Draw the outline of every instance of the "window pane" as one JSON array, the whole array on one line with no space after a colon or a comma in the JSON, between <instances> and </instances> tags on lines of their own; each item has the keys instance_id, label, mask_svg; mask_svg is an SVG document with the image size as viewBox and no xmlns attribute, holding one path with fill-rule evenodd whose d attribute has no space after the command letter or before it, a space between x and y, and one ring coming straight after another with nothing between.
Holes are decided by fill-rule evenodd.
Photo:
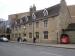
<instances>
[{"instance_id":1,"label":"window pane","mask_svg":"<svg viewBox=\"0 0 75 56\"><path fill-rule=\"evenodd\" d=\"M44 39L48 39L48 31L44 31Z\"/></svg>"},{"instance_id":2,"label":"window pane","mask_svg":"<svg viewBox=\"0 0 75 56\"><path fill-rule=\"evenodd\" d=\"M36 28L39 27L39 22L36 22Z\"/></svg>"},{"instance_id":3,"label":"window pane","mask_svg":"<svg viewBox=\"0 0 75 56\"><path fill-rule=\"evenodd\" d=\"M39 38L39 32L36 32L36 38Z\"/></svg>"},{"instance_id":4,"label":"window pane","mask_svg":"<svg viewBox=\"0 0 75 56\"><path fill-rule=\"evenodd\" d=\"M29 23L29 27L33 26L32 25L32 23Z\"/></svg>"},{"instance_id":5,"label":"window pane","mask_svg":"<svg viewBox=\"0 0 75 56\"><path fill-rule=\"evenodd\" d=\"M47 27L48 21L49 20L45 20L44 23L44 27Z\"/></svg>"},{"instance_id":6,"label":"window pane","mask_svg":"<svg viewBox=\"0 0 75 56\"><path fill-rule=\"evenodd\" d=\"M29 33L29 38L32 38L32 33Z\"/></svg>"},{"instance_id":7,"label":"window pane","mask_svg":"<svg viewBox=\"0 0 75 56\"><path fill-rule=\"evenodd\" d=\"M44 12L44 16L48 16L48 12L47 9L44 9L43 14Z\"/></svg>"},{"instance_id":8,"label":"window pane","mask_svg":"<svg viewBox=\"0 0 75 56\"><path fill-rule=\"evenodd\" d=\"M26 36L25 32L24 35L25 36Z\"/></svg>"}]
</instances>

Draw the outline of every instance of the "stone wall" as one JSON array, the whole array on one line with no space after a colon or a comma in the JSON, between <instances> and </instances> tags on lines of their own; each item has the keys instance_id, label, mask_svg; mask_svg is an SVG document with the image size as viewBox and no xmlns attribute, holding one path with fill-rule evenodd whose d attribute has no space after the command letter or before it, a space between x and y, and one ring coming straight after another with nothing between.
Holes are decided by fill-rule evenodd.
<instances>
[{"instance_id":1,"label":"stone wall","mask_svg":"<svg viewBox=\"0 0 75 56\"><path fill-rule=\"evenodd\" d=\"M75 5L71 5L69 6L68 7L71 17L71 23L75 23Z\"/></svg>"},{"instance_id":2,"label":"stone wall","mask_svg":"<svg viewBox=\"0 0 75 56\"><path fill-rule=\"evenodd\" d=\"M66 31L65 33L69 35L70 41L70 43L75 44L75 31Z\"/></svg>"}]
</instances>

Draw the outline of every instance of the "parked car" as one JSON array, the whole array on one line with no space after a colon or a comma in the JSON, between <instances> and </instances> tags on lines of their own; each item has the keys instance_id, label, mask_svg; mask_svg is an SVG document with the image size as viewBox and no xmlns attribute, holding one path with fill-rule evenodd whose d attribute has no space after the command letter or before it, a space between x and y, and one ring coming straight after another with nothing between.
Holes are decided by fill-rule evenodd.
<instances>
[{"instance_id":1,"label":"parked car","mask_svg":"<svg viewBox=\"0 0 75 56\"><path fill-rule=\"evenodd\" d=\"M5 37L0 37L0 42L8 42L8 39Z\"/></svg>"}]
</instances>

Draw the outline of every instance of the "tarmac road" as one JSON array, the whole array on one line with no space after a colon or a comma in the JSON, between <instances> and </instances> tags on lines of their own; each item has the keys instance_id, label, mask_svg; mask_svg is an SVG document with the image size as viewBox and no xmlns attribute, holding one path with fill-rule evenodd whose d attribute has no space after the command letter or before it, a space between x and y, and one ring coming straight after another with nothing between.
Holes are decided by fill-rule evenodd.
<instances>
[{"instance_id":1,"label":"tarmac road","mask_svg":"<svg viewBox=\"0 0 75 56\"><path fill-rule=\"evenodd\" d=\"M49 47L37 46L33 45L29 45L17 43L1 42L0 43L0 56L75 56L75 49L69 49L59 48Z\"/></svg>"}]
</instances>

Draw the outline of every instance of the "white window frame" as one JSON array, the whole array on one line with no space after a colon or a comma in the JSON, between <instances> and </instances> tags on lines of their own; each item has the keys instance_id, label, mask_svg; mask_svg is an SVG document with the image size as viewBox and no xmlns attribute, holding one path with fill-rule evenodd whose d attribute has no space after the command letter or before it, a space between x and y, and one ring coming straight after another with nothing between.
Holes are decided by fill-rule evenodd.
<instances>
[{"instance_id":1,"label":"white window frame","mask_svg":"<svg viewBox=\"0 0 75 56\"><path fill-rule=\"evenodd\" d=\"M44 20L44 27L46 27L47 29L48 25L48 20Z\"/></svg>"},{"instance_id":2,"label":"white window frame","mask_svg":"<svg viewBox=\"0 0 75 56\"><path fill-rule=\"evenodd\" d=\"M32 19L35 20L36 18L36 17L35 13L32 13Z\"/></svg>"},{"instance_id":3,"label":"white window frame","mask_svg":"<svg viewBox=\"0 0 75 56\"><path fill-rule=\"evenodd\" d=\"M44 16L48 16L48 12L46 8L45 8L43 12Z\"/></svg>"}]
</instances>

